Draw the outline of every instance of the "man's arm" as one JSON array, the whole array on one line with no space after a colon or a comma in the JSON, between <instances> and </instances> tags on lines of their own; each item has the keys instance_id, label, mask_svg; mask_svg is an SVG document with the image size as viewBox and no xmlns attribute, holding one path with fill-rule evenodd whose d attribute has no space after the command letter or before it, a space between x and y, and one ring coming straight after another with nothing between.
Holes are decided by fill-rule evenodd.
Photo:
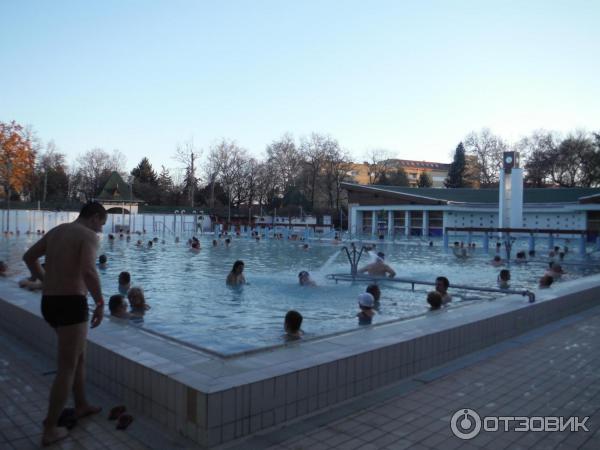
<instances>
[{"instance_id":1,"label":"man's arm","mask_svg":"<svg viewBox=\"0 0 600 450\"><path fill-rule=\"evenodd\" d=\"M104 302L101 290L100 282L96 268L95 262L96 256L96 252L98 244L96 236L85 238L82 244L81 253L82 275L85 284L96 304L91 321L91 328L95 328L102 322L103 314Z\"/></svg>"},{"instance_id":2,"label":"man's arm","mask_svg":"<svg viewBox=\"0 0 600 450\"><path fill-rule=\"evenodd\" d=\"M97 242L95 239L86 237L82 243L81 254L82 275L85 284L96 304L104 304L103 299L100 282L95 263L96 257Z\"/></svg>"},{"instance_id":3,"label":"man's arm","mask_svg":"<svg viewBox=\"0 0 600 450\"><path fill-rule=\"evenodd\" d=\"M30 271L31 275L36 279L40 279L43 283L45 272L38 260L41 257L45 255L46 251L46 242L47 235L45 235L31 247L26 251L22 258L25 263Z\"/></svg>"},{"instance_id":4,"label":"man's arm","mask_svg":"<svg viewBox=\"0 0 600 450\"><path fill-rule=\"evenodd\" d=\"M395 277L396 273L389 265L386 265L386 273L390 274L389 275L389 278L391 278Z\"/></svg>"}]
</instances>

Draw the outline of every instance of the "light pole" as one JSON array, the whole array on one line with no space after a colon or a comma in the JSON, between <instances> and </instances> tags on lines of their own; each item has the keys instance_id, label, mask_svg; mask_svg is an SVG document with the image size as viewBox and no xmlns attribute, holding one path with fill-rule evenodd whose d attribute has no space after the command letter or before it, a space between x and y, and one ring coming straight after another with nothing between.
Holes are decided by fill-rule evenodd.
<instances>
[{"instance_id":1,"label":"light pole","mask_svg":"<svg viewBox=\"0 0 600 450\"><path fill-rule=\"evenodd\" d=\"M231 215L231 187L229 184L228 189L228 231L230 227Z\"/></svg>"},{"instance_id":2,"label":"light pole","mask_svg":"<svg viewBox=\"0 0 600 450\"><path fill-rule=\"evenodd\" d=\"M10 214L10 208L11 186L12 164L11 160L7 161L7 214L6 231L8 232L10 228L10 220L9 222Z\"/></svg>"}]
</instances>

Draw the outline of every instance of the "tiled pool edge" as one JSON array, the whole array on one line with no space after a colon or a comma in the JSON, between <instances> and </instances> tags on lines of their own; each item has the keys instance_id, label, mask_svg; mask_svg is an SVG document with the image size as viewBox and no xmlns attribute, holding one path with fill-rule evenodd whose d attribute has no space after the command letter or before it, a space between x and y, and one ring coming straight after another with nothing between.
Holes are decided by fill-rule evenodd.
<instances>
[{"instance_id":1,"label":"tiled pool edge","mask_svg":"<svg viewBox=\"0 0 600 450\"><path fill-rule=\"evenodd\" d=\"M358 344L339 347L339 351L319 352L319 343L306 343L311 356L270 365L264 370L221 377L218 382L203 379L201 374L181 370L175 364L154 359L151 352L130 358L123 346L114 345L109 336L92 334L88 346L88 380L132 407L205 446L217 445L319 410L505 340L529 330L595 305L600 297L600 275L562 284L556 291L545 291L540 302L528 304L521 297L510 297L487 304L473 305L467 314L453 317L445 312L380 329L360 330L356 335ZM23 308L6 301L0 301L0 325L11 333L44 352L53 352L55 343L53 332L30 307ZM292 349L284 349L263 355L264 360L278 356ZM332 344L348 335L325 340ZM412 327L412 336L403 331ZM212 359L211 364L226 364Z\"/></svg>"}]
</instances>

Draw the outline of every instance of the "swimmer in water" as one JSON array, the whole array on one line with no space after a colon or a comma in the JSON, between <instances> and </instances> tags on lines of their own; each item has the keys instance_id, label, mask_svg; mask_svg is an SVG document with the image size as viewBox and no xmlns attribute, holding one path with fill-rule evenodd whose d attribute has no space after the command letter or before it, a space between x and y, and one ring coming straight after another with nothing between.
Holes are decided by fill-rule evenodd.
<instances>
[{"instance_id":1,"label":"swimmer in water","mask_svg":"<svg viewBox=\"0 0 600 450\"><path fill-rule=\"evenodd\" d=\"M110 297L109 302L109 309L111 316L123 319L125 319L129 317L127 300L126 301L124 296L118 294Z\"/></svg>"},{"instance_id":2,"label":"swimmer in water","mask_svg":"<svg viewBox=\"0 0 600 450\"><path fill-rule=\"evenodd\" d=\"M462 246L460 247L454 247L453 249L454 256L460 259L466 259L469 257L467 249Z\"/></svg>"},{"instance_id":3,"label":"swimmer in water","mask_svg":"<svg viewBox=\"0 0 600 450\"><path fill-rule=\"evenodd\" d=\"M499 274L497 280L499 289L507 289L510 287L509 282L511 277L510 275L510 271L507 269L502 269Z\"/></svg>"},{"instance_id":4,"label":"swimmer in water","mask_svg":"<svg viewBox=\"0 0 600 450\"><path fill-rule=\"evenodd\" d=\"M8 268L7 264L3 261L0 261L0 276L6 276L6 272Z\"/></svg>"},{"instance_id":5,"label":"swimmer in water","mask_svg":"<svg viewBox=\"0 0 600 450\"><path fill-rule=\"evenodd\" d=\"M496 255L491 262L491 265L495 267L501 266L503 264L502 260L500 256Z\"/></svg>"},{"instance_id":6,"label":"swimmer in water","mask_svg":"<svg viewBox=\"0 0 600 450\"><path fill-rule=\"evenodd\" d=\"M428 293L427 297L427 301L430 306L430 310L432 311L441 309L441 307L443 303L442 297L440 293L436 291L432 291Z\"/></svg>"},{"instance_id":7,"label":"swimmer in water","mask_svg":"<svg viewBox=\"0 0 600 450\"><path fill-rule=\"evenodd\" d=\"M357 314L358 321L359 325L368 325L372 323L372 319L376 312L373 310L375 303L373 295L369 293L365 292L358 296L358 305L360 310Z\"/></svg>"},{"instance_id":8,"label":"swimmer in water","mask_svg":"<svg viewBox=\"0 0 600 450\"><path fill-rule=\"evenodd\" d=\"M543 275L539 280L539 288L542 289L548 288L553 284L554 280L553 276L547 275Z\"/></svg>"},{"instance_id":9,"label":"swimmer in water","mask_svg":"<svg viewBox=\"0 0 600 450\"><path fill-rule=\"evenodd\" d=\"M144 293L141 287L132 287L127 294L131 309L131 315L143 316L150 307L146 302Z\"/></svg>"},{"instance_id":10,"label":"swimmer in water","mask_svg":"<svg viewBox=\"0 0 600 450\"><path fill-rule=\"evenodd\" d=\"M449 287L449 280L445 277L441 276L436 278L435 283L435 291L439 293L442 299L442 304L446 304L451 302L452 298L447 291Z\"/></svg>"},{"instance_id":11,"label":"swimmer in water","mask_svg":"<svg viewBox=\"0 0 600 450\"><path fill-rule=\"evenodd\" d=\"M127 295L128 292L130 288L131 280L130 272L124 271L119 274L118 279L118 290L121 295Z\"/></svg>"},{"instance_id":12,"label":"swimmer in water","mask_svg":"<svg viewBox=\"0 0 600 450\"><path fill-rule=\"evenodd\" d=\"M396 273L391 267L384 262L385 255L383 252L379 252L378 251L376 261L358 270L358 273L368 273L369 276L378 277L382 277L389 276L389 278L395 277Z\"/></svg>"},{"instance_id":13,"label":"swimmer in water","mask_svg":"<svg viewBox=\"0 0 600 450\"><path fill-rule=\"evenodd\" d=\"M301 271L298 275L299 283L301 286L305 286L316 287L316 283L311 279L309 272L305 271Z\"/></svg>"},{"instance_id":14,"label":"swimmer in water","mask_svg":"<svg viewBox=\"0 0 600 450\"><path fill-rule=\"evenodd\" d=\"M239 286L247 284L245 277L243 274L244 266L244 262L238 259L233 265L231 272L228 275L226 279L226 284L229 286Z\"/></svg>"},{"instance_id":15,"label":"swimmer in water","mask_svg":"<svg viewBox=\"0 0 600 450\"><path fill-rule=\"evenodd\" d=\"M98 264L98 268L101 269L106 269L107 265L107 256L104 254L103 254L99 256Z\"/></svg>"},{"instance_id":16,"label":"swimmer in water","mask_svg":"<svg viewBox=\"0 0 600 450\"><path fill-rule=\"evenodd\" d=\"M301 328L303 317L300 313L294 310L289 310L286 314L284 321L284 329L286 333L286 338L289 340L296 340L301 338L304 333Z\"/></svg>"}]
</instances>

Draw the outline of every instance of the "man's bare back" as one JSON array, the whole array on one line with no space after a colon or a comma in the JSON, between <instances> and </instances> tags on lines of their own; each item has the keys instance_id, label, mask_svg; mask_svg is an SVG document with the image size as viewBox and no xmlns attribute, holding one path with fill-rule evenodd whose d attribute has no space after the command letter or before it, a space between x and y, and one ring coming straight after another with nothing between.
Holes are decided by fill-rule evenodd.
<instances>
[{"instance_id":1,"label":"man's bare back","mask_svg":"<svg viewBox=\"0 0 600 450\"><path fill-rule=\"evenodd\" d=\"M46 259L43 291L43 295L87 295L88 289L85 282L86 274L96 270L95 265L96 254L98 247L98 237L93 231L76 222L60 225L49 231L43 238L46 251Z\"/></svg>"}]
</instances>

